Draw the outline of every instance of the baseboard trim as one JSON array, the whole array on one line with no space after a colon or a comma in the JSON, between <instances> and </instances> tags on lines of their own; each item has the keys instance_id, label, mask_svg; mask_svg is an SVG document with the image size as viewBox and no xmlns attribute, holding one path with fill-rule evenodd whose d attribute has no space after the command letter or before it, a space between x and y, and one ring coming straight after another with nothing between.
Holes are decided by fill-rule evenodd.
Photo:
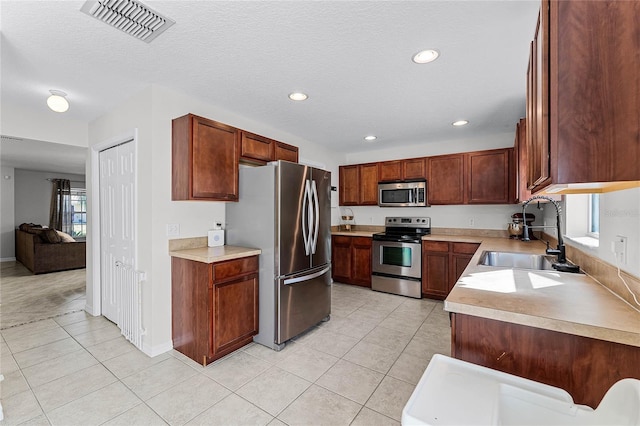
<instances>
[{"instance_id":1,"label":"baseboard trim","mask_svg":"<svg viewBox=\"0 0 640 426\"><path fill-rule=\"evenodd\" d=\"M16 261L16 257L10 257L6 258L0 258L0 262L9 262Z\"/></svg>"},{"instance_id":2,"label":"baseboard trim","mask_svg":"<svg viewBox=\"0 0 640 426\"><path fill-rule=\"evenodd\" d=\"M145 343L144 342L142 350L147 356L154 357L172 350L173 346L172 341L168 341L163 343L159 345L151 346Z\"/></svg>"},{"instance_id":3,"label":"baseboard trim","mask_svg":"<svg viewBox=\"0 0 640 426\"><path fill-rule=\"evenodd\" d=\"M100 315L99 311L97 314L94 310L92 305L86 304L85 305L84 310L88 313L93 316L98 316Z\"/></svg>"}]
</instances>

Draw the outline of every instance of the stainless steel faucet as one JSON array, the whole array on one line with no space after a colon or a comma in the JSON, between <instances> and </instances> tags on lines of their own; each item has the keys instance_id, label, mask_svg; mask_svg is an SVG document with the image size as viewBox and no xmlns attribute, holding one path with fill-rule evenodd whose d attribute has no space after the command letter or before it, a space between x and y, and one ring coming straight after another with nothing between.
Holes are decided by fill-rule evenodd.
<instances>
[{"instance_id":1,"label":"stainless steel faucet","mask_svg":"<svg viewBox=\"0 0 640 426\"><path fill-rule=\"evenodd\" d=\"M552 203L556 209L557 217L556 215L557 222L555 227L557 228L557 240L558 242L557 249L550 249L547 242L547 246L546 253L552 255L556 255L559 264L567 264L566 254L561 229L561 206L553 199L546 196L538 195L531 198L523 203L522 212L524 218L526 218L525 212L526 208L530 202L541 199L546 200ZM528 226L524 220L523 241L530 241L529 234L529 228L535 229L554 228L554 226Z\"/></svg>"}]
</instances>

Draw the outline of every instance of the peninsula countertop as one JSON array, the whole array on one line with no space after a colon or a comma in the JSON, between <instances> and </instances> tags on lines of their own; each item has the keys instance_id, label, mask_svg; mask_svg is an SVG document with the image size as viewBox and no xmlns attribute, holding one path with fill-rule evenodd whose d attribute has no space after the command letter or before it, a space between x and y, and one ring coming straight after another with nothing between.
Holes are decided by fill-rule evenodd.
<instances>
[{"instance_id":1,"label":"peninsula countertop","mask_svg":"<svg viewBox=\"0 0 640 426\"><path fill-rule=\"evenodd\" d=\"M496 251L544 254L545 246L541 241L525 242L503 238L465 236L430 235L422 238L426 240L480 243L480 247L475 254L445 301L445 311L492 319L640 347L640 313L604 286L586 274L577 274L557 272L506 268L477 265L483 251Z\"/></svg>"},{"instance_id":2,"label":"peninsula countertop","mask_svg":"<svg viewBox=\"0 0 640 426\"><path fill-rule=\"evenodd\" d=\"M262 254L260 249L226 245L222 246L212 247L203 246L205 247L190 248L177 250L170 250L169 253L170 256L206 263L214 263L228 260L232 260Z\"/></svg>"}]
</instances>

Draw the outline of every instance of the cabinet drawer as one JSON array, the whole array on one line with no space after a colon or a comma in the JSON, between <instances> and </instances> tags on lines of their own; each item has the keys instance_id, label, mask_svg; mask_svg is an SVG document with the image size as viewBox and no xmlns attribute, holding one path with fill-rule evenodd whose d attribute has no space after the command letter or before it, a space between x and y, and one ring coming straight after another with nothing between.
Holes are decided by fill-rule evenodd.
<instances>
[{"instance_id":1,"label":"cabinet drawer","mask_svg":"<svg viewBox=\"0 0 640 426\"><path fill-rule=\"evenodd\" d=\"M258 255L249 257L217 263L213 265L213 281L218 282L226 279L235 277L246 274L257 272L259 268Z\"/></svg>"},{"instance_id":2,"label":"cabinet drawer","mask_svg":"<svg viewBox=\"0 0 640 426\"><path fill-rule=\"evenodd\" d=\"M449 244L448 242L438 241L424 241L422 242L423 246L423 250L425 251L444 252L448 252L449 250Z\"/></svg>"},{"instance_id":3,"label":"cabinet drawer","mask_svg":"<svg viewBox=\"0 0 640 426\"><path fill-rule=\"evenodd\" d=\"M342 246L350 246L353 237L338 235L331 236L335 245L336 244Z\"/></svg>"},{"instance_id":4,"label":"cabinet drawer","mask_svg":"<svg viewBox=\"0 0 640 426\"><path fill-rule=\"evenodd\" d=\"M475 243L452 243L452 252L456 253L465 254L474 254L477 250L479 246L479 244Z\"/></svg>"}]
</instances>

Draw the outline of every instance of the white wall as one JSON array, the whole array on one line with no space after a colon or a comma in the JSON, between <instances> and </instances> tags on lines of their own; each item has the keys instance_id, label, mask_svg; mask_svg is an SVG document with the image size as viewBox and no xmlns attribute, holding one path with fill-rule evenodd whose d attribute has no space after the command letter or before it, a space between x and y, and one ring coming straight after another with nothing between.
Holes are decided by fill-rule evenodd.
<instances>
[{"instance_id":1,"label":"white wall","mask_svg":"<svg viewBox=\"0 0 640 426\"><path fill-rule=\"evenodd\" d=\"M0 166L0 178L1 182L0 189L0 261L8 261L15 260L15 225L14 214L15 172L13 167L5 166Z\"/></svg>"},{"instance_id":2,"label":"white wall","mask_svg":"<svg viewBox=\"0 0 640 426\"><path fill-rule=\"evenodd\" d=\"M600 218L599 247L591 249L566 240L568 245L575 245L582 250L599 258L611 264L616 265L615 255L611 250L611 244L617 235L627 236L627 263L618 265L623 271L640 278L640 188L634 188L625 190L611 192L600 194ZM572 216L570 211L568 216L565 208L566 204L564 200L560 203L562 207L562 221L571 231ZM544 216L547 224L556 224L555 210L550 206L544 210ZM547 232L556 235L555 230L547 230ZM563 230L567 229L563 224Z\"/></svg>"},{"instance_id":3,"label":"white wall","mask_svg":"<svg viewBox=\"0 0 640 426\"><path fill-rule=\"evenodd\" d=\"M85 175L70 174L51 172L42 172L19 169L15 169L15 220L14 222L16 227L23 223L34 223L44 225L49 225L49 216L52 187L52 183L46 179L58 178L72 181L71 188L85 188Z\"/></svg>"},{"instance_id":4,"label":"white wall","mask_svg":"<svg viewBox=\"0 0 640 426\"><path fill-rule=\"evenodd\" d=\"M457 206L434 206L427 208L382 208L375 206L364 206L352 207L356 224L365 225L384 225L384 216L426 216L432 218L432 227L490 229L505 230L512 214L520 211L520 207L516 205L461 205ZM448 141L426 141L422 144L405 147L383 148L377 150L346 154L346 164L355 164L427 156L492 149L512 147L514 139L514 131L494 136L490 138L474 139L464 139ZM369 144L365 147L370 149L376 145ZM347 211L345 207L340 207L341 212Z\"/></svg>"},{"instance_id":5,"label":"white wall","mask_svg":"<svg viewBox=\"0 0 640 426\"><path fill-rule=\"evenodd\" d=\"M332 171L334 186L338 181L338 165L344 158L336 156L319 145L293 136L261 123L255 122L216 106L205 103L181 93L160 86L151 86L133 96L118 108L89 124L89 146L93 146L136 128L138 132L138 263L137 267L148 274L143 289L143 324L147 331L143 345L146 353L155 355L171 348L171 274L166 224L180 224L180 238L202 236L218 221L224 223L225 217L225 202L171 201L171 119L192 113L298 146L301 160L325 165L327 169ZM87 301L92 299L92 251L88 258ZM89 231L88 246L92 246L91 235L97 231L90 204L88 213ZM91 189L91 164L87 165L88 186L88 198L93 196Z\"/></svg>"},{"instance_id":6,"label":"white wall","mask_svg":"<svg viewBox=\"0 0 640 426\"><path fill-rule=\"evenodd\" d=\"M488 137L467 139L447 140L425 140L423 143L409 146L399 147L383 147L377 148L376 143L363 143L363 152L345 154L345 164L354 164L410 158L428 156L493 149L513 147L515 135L515 124L513 129L507 132Z\"/></svg>"},{"instance_id":7,"label":"white wall","mask_svg":"<svg viewBox=\"0 0 640 426\"><path fill-rule=\"evenodd\" d=\"M0 119L1 127L3 135L22 138L87 147L88 123L71 119L62 114L51 111L44 107L42 111L31 110L27 110L17 106L9 104L5 102L2 106L2 113Z\"/></svg>"}]
</instances>

